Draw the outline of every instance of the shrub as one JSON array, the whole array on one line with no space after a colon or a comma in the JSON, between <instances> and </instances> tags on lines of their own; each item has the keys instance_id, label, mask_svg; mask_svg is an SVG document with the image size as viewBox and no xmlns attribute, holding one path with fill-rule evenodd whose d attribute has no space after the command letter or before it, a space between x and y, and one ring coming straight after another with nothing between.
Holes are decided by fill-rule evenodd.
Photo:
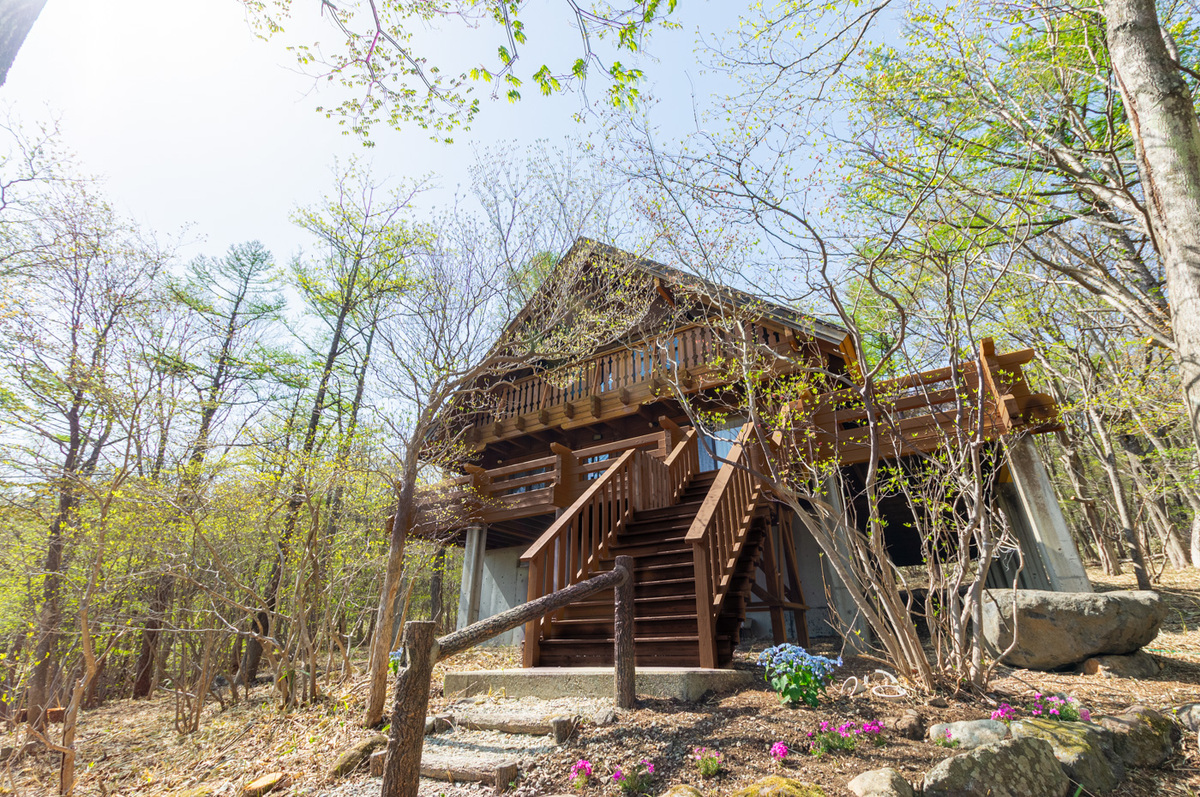
<instances>
[{"instance_id":1,"label":"shrub","mask_svg":"<svg viewBox=\"0 0 1200 797\"><path fill-rule=\"evenodd\" d=\"M809 653L797 645L785 644L763 650L757 662L766 668L765 679L780 696L783 703L793 705L803 703L816 708L821 696L832 679L834 670L842 665L841 657L835 660Z\"/></svg>"},{"instance_id":2,"label":"shrub","mask_svg":"<svg viewBox=\"0 0 1200 797\"><path fill-rule=\"evenodd\" d=\"M770 749L770 754L777 764L782 764L789 753L789 749L786 744L781 741L776 741Z\"/></svg>"},{"instance_id":3,"label":"shrub","mask_svg":"<svg viewBox=\"0 0 1200 797\"><path fill-rule=\"evenodd\" d=\"M691 758L696 761L699 772L702 777L710 777L714 776L720 772L722 768L722 762L723 756L719 751L713 750L703 747L694 748Z\"/></svg>"},{"instance_id":4,"label":"shrub","mask_svg":"<svg viewBox=\"0 0 1200 797\"><path fill-rule=\"evenodd\" d=\"M960 746L960 741L953 738L951 730L947 727L942 738L935 739L934 743L940 747L951 748L956 748Z\"/></svg>"},{"instance_id":5,"label":"shrub","mask_svg":"<svg viewBox=\"0 0 1200 797\"><path fill-rule=\"evenodd\" d=\"M643 759L627 770L617 768L614 772L612 777L626 795L639 795L647 793L653 780L654 766L648 759Z\"/></svg>"},{"instance_id":6,"label":"shrub","mask_svg":"<svg viewBox=\"0 0 1200 797\"><path fill-rule=\"evenodd\" d=\"M593 769L591 763L585 759L580 759L571 768L570 782L573 788L580 790L586 787L593 773Z\"/></svg>"},{"instance_id":7,"label":"shrub","mask_svg":"<svg viewBox=\"0 0 1200 797\"><path fill-rule=\"evenodd\" d=\"M1090 721L1090 712L1086 709L1080 708L1074 698L1055 695L1047 696L1037 693L1033 702L1027 707L1031 716L1057 720L1067 722Z\"/></svg>"},{"instance_id":8,"label":"shrub","mask_svg":"<svg viewBox=\"0 0 1200 797\"><path fill-rule=\"evenodd\" d=\"M847 722L835 727L827 721L822 721L816 731L809 731L809 753L817 757L831 751L843 751L850 752L855 750L859 739L868 739L874 746L884 746L887 742L882 723L875 721L867 721L858 726L851 722Z\"/></svg>"}]
</instances>

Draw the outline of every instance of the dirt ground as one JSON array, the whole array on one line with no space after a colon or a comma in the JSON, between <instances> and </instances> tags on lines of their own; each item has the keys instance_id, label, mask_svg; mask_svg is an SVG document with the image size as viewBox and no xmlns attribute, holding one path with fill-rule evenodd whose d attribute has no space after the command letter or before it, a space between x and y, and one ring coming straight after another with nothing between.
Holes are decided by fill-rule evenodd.
<instances>
[{"instance_id":1,"label":"dirt ground","mask_svg":"<svg viewBox=\"0 0 1200 797\"><path fill-rule=\"evenodd\" d=\"M948 698L946 707L927 706L928 696L910 695L894 701L872 696L832 696L817 709L783 707L766 685L692 704L646 699L611 726L584 725L567 745L543 757L520 784L516 797L569 792L570 764L586 756L597 773L585 795L612 797L620 793L609 777L613 769L647 759L656 764L653 794L677 783L692 783L710 794L724 794L776 771L821 785L829 796L849 794L845 784L860 771L892 766L913 781L950 751L924 741L908 741L891 734L885 747L862 744L853 752L814 757L793 752L780 769L769 756L769 746L780 740L795 750L819 723L884 719L915 707L929 723L988 716L995 702L1024 703L1035 691L1068 693L1095 713L1113 712L1138 702L1162 708L1200 701L1200 571L1167 571L1157 588L1171 605L1171 616L1148 650L1166 665L1158 677L1140 680L1001 669L987 696ZM239 706L208 706L199 733L188 736L175 732L171 695L143 701L117 701L83 714L78 731L78 795L170 795L194 786L208 786L214 795L238 795L242 785L268 772L288 772L292 785L274 794L367 797L378 796L378 781L361 772L335 784L324 775L340 751L369 733L357 725L367 685L360 674L329 688L323 700L286 715L276 711L270 686L257 686ZM1185 735L1182 753L1157 770L1133 770L1116 797L1200 796L1200 755L1195 736ZM0 793L36 797L57 793L57 758L43 754L0 765ZM442 668L480 669L518 666L514 649L475 650L440 665L434 681L433 710L448 700L440 694ZM702 779L687 755L698 746L718 749L724 757L724 770L714 778ZM430 781L421 790L431 796L478 797L491 791ZM1097 590L1133 588L1132 576L1112 577L1090 572ZM838 681L873 671L877 664L851 659L837 674ZM0 734L0 748L20 743L20 728ZM739 666L751 667L757 650L740 651ZM814 652L833 652L814 644Z\"/></svg>"}]
</instances>

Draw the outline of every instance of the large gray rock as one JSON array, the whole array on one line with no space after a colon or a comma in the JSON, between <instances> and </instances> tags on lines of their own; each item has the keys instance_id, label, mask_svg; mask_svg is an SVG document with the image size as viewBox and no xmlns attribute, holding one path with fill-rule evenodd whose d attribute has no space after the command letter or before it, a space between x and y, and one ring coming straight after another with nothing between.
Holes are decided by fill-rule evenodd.
<instances>
[{"instance_id":1,"label":"large gray rock","mask_svg":"<svg viewBox=\"0 0 1200 797\"><path fill-rule=\"evenodd\" d=\"M1098 723L1113 734L1115 751L1127 765L1138 767L1153 767L1162 763L1174 753L1181 737L1180 729L1174 722L1153 709L1145 706L1134 706L1119 715L1100 717Z\"/></svg>"},{"instance_id":2,"label":"large gray rock","mask_svg":"<svg viewBox=\"0 0 1200 797\"><path fill-rule=\"evenodd\" d=\"M957 748L965 750L975 748L1002 740L1009 735L1009 728L1004 722L988 719L961 721L949 723L940 723L930 726L928 733L929 740L936 742L948 739L959 743Z\"/></svg>"},{"instance_id":3,"label":"large gray rock","mask_svg":"<svg viewBox=\"0 0 1200 797\"><path fill-rule=\"evenodd\" d=\"M1013 738L1038 738L1050 743L1055 756L1070 779L1092 793L1104 793L1112 790L1125 778L1125 767L1120 758L1114 751L1112 734L1094 724L1043 719L1029 719L1012 723L1011 732Z\"/></svg>"},{"instance_id":4,"label":"large gray rock","mask_svg":"<svg viewBox=\"0 0 1200 797\"><path fill-rule=\"evenodd\" d=\"M1023 738L1001 741L943 760L926 773L923 791L925 797L1065 797L1071 787L1071 782L1056 759L1049 743L1041 739Z\"/></svg>"},{"instance_id":5,"label":"large gray rock","mask_svg":"<svg viewBox=\"0 0 1200 797\"><path fill-rule=\"evenodd\" d=\"M1093 657L1084 661L1080 668L1083 674L1115 678L1145 679L1157 676L1163 670L1163 665L1153 656L1142 649L1127 655L1108 655Z\"/></svg>"},{"instance_id":6,"label":"large gray rock","mask_svg":"<svg viewBox=\"0 0 1200 797\"><path fill-rule=\"evenodd\" d=\"M883 720L884 727L905 738L913 740L920 740L925 734L925 721L921 714L914 709L908 709L901 715L897 717L890 717Z\"/></svg>"},{"instance_id":7,"label":"large gray rock","mask_svg":"<svg viewBox=\"0 0 1200 797\"><path fill-rule=\"evenodd\" d=\"M665 792L658 797L704 797L704 793L695 787L687 784L678 784L673 786Z\"/></svg>"},{"instance_id":8,"label":"large gray rock","mask_svg":"<svg viewBox=\"0 0 1200 797\"><path fill-rule=\"evenodd\" d=\"M848 783L848 789L858 797L914 797L914 791L911 785L897 770L890 768L883 768L862 773Z\"/></svg>"},{"instance_id":9,"label":"large gray rock","mask_svg":"<svg viewBox=\"0 0 1200 797\"><path fill-rule=\"evenodd\" d=\"M1015 594L1016 621L1014 625L1014 594L1009 590L985 591L983 613L983 629L986 642L993 655L1000 655L1012 642L1015 627L1018 644L1001 660L1010 665L1031 669L1049 670L1076 664L1090 657L1107 654L1118 655L1131 653L1153 640L1167 614L1167 606L1157 593L1150 591L1122 591L1103 593L1071 593L1034 590L1018 590Z\"/></svg>"},{"instance_id":10,"label":"large gray rock","mask_svg":"<svg viewBox=\"0 0 1200 797\"><path fill-rule=\"evenodd\" d=\"M1200 731L1200 703L1190 703L1171 709L1175 716L1184 727L1194 732Z\"/></svg>"}]
</instances>

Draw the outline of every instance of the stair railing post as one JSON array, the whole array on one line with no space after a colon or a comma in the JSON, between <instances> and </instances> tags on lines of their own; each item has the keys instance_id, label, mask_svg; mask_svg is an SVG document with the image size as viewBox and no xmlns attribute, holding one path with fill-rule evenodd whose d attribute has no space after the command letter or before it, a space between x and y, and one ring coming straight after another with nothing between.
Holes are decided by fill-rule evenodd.
<instances>
[{"instance_id":1,"label":"stair railing post","mask_svg":"<svg viewBox=\"0 0 1200 797\"><path fill-rule=\"evenodd\" d=\"M381 797L417 797L418 792L425 721L428 707L432 669L438 655L434 621L412 621L405 624L401 640L404 659L397 675Z\"/></svg>"},{"instance_id":2,"label":"stair railing post","mask_svg":"<svg viewBox=\"0 0 1200 797\"><path fill-rule=\"evenodd\" d=\"M619 708L633 708L636 699L635 672L636 661L635 638L635 596L633 572L634 558L629 556L617 556L615 562L614 569L622 573L622 577L615 587L614 650L615 705Z\"/></svg>"}]
</instances>

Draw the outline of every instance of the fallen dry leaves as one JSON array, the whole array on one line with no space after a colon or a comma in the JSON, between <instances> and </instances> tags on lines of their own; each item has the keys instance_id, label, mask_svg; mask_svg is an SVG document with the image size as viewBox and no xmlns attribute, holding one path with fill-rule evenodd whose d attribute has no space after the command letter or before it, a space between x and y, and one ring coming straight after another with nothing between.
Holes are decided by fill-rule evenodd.
<instances>
[{"instance_id":1,"label":"fallen dry leaves","mask_svg":"<svg viewBox=\"0 0 1200 797\"><path fill-rule=\"evenodd\" d=\"M276 795L377 795L377 782L360 773L341 785L328 783L324 774L340 751L371 733L358 726L367 681L360 677L323 684L326 694L320 701L287 714L278 713L270 685L255 686L249 700L222 710L213 702L206 707L199 733L179 736L172 726L173 704L169 694L142 701L119 700L83 714L79 729L78 795L168 795L203 783L219 797L232 797L250 780L280 770L290 777L290 785ZM570 763L589 756L600 770L646 757L658 763L658 786L691 781L711 793L725 793L775 770L767 752L772 741L800 742L817 722L878 719L915 707L931 722L986 716L991 709L987 697L952 698L946 708L932 708L915 695L897 702L868 697L838 698L816 710L783 708L764 686L690 705L646 700L612 727L585 726L569 745L548 755L524 783L517 797L566 789ZM1021 703L1036 691L1069 693L1096 712L1114 711L1137 702L1162 707L1200 701L1200 571L1164 572L1159 589L1173 608L1167 624L1150 648L1167 666L1155 679L1135 680L1002 669L989 699ZM913 780L948 752L927 743L895 739L883 748L862 747L851 755L794 756L790 773L822 785L830 796L846 794L845 783L862 770L891 765ZM1194 737L1185 738L1184 751L1165 770L1135 771L1114 797L1193 797L1200 792L1200 757ZM0 794L42 797L56 793L57 770L49 755L37 755L0 770ZM471 650L435 667L433 709L444 705L440 685L445 671L520 667L518 651L509 648ZM686 756L695 746L717 747L725 756L725 773L703 784ZM1092 570L1093 581L1100 590L1133 588L1132 576L1109 577ZM479 795L483 791L430 782L423 790L433 795ZM876 664L850 660L839 678L871 671ZM616 797L611 781L588 788L588 797ZM0 746L10 746L20 739L18 728L0 736ZM754 651L740 653L741 666L751 666Z\"/></svg>"}]
</instances>

